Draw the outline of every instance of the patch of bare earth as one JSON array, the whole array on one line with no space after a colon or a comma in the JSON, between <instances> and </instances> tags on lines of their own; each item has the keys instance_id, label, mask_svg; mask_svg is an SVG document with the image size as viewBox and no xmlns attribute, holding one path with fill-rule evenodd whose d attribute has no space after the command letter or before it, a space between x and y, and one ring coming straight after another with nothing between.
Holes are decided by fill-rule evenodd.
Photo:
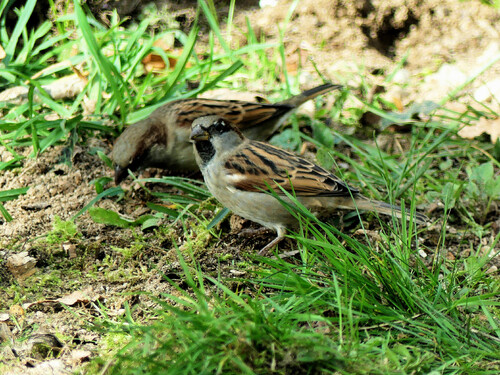
<instances>
[{"instance_id":1,"label":"patch of bare earth","mask_svg":"<svg viewBox=\"0 0 500 375\"><path fill-rule=\"evenodd\" d=\"M94 223L86 213L75 221L81 236L59 246L49 246L40 238L51 230L56 215L67 221L97 195L91 180L113 174L91 150L97 146L109 153L110 145L98 139L76 148L70 166L60 162L63 146L54 147L35 159L25 159L23 168L0 172L0 190L30 186L27 194L4 204L15 220L0 224L0 288L8 292L0 292L0 341L10 341L12 345L2 346L0 357L11 369L9 373L47 373L49 367L54 374L68 373L107 348L100 334L88 328L87 323L94 322L100 315L98 302L107 308L110 316L123 315L126 301L132 308L134 318L144 321L155 304L150 298L129 294L134 291L147 291L155 295L165 292L174 293L164 280L162 274L174 279L182 277L175 248L197 239L187 226L187 233L179 222L162 235L150 232L144 234L138 229L121 229ZM397 87L387 87L387 95L398 98L404 107L412 101L439 100L455 85L500 52L500 13L476 1L460 2L456 0L370 1L302 0L297 5L285 34L287 67L292 74L300 70L301 81L317 80L312 61L327 79L358 86L360 77L384 86L382 78L395 69L397 62L406 57ZM237 234L238 230L252 225L233 220L224 223L221 239L207 238L195 253L205 271L236 277L245 271L231 269L232 261L246 258L244 249L260 248L274 235L262 235L250 240ZM292 1L279 1L277 7L244 9L237 12L235 19L242 36L232 41L240 46L244 43L245 17L249 18L258 36L263 35L267 41L280 40L278 27L286 17ZM147 212L145 192L135 186L130 186L123 200L105 199L98 205L134 217ZM27 278L17 277L5 266L9 256L23 251L34 260L35 273ZM468 256L461 236L451 233L448 259ZM19 347L14 343L21 336L42 342L48 350ZM499 76L500 66L498 62L473 84L478 86ZM440 240L438 224L422 240L432 247ZM77 315L69 313L57 299L74 295L73 304L66 303ZM445 63L450 67L451 76L433 74ZM250 82L247 87L257 91L265 91L264 82ZM189 14L190 9L180 7L178 2L168 2L181 14ZM129 248L133 243L138 251L126 255L120 248ZM490 240L470 237L471 244ZM7 150L1 150L2 162L9 156ZM55 352L58 359L49 360ZM13 322L22 318L22 325ZM51 337L57 335L59 344ZM17 288L9 287L15 281Z\"/></svg>"}]
</instances>

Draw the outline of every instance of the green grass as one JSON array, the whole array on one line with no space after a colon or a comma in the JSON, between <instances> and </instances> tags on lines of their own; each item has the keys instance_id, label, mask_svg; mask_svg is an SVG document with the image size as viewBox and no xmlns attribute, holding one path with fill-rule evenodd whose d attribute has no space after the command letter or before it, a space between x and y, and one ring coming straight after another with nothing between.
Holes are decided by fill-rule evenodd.
<instances>
[{"instance_id":1,"label":"green grass","mask_svg":"<svg viewBox=\"0 0 500 375\"><path fill-rule=\"evenodd\" d=\"M93 182L97 196L68 222L56 220L53 228L36 246L84 240L78 228L79 217L88 212L95 222L125 228L140 227L148 232L138 234L129 246L86 250L106 253L101 265L116 269L101 277L115 283L126 281L129 266L138 265L134 278L146 278L153 267L140 254L150 248L152 239L169 242L176 250L179 266L175 278L164 276L174 292L159 295L139 294L154 300L158 307L145 309L140 320L136 315L145 307L126 303L124 316L114 316L98 301L93 306L98 313L87 327L103 337L101 352L79 371L86 373L175 374L269 374L390 374L497 374L500 370L500 285L497 273L486 273L500 248L500 234L495 232L492 207L500 200L500 147L482 139L470 141L456 137L457 130L483 117L499 116L488 108L476 106L461 114L443 109L443 103L420 102L401 114L378 93L367 103L369 84L362 80L360 86L341 92L330 110L321 109L321 98L317 100L317 118L291 117L291 125L270 141L298 151L304 142L315 144L318 162L361 189L365 195L389 202L403 201L407 212L434 206L429 227L415 226L411 220L388 220L355 212L321 222L298 204L287 206L299 218L299 229L289 235L299 256L285 260L257 257L245 247L242 251L245 262L234 262L230 256L220 256L215 271L197 260L203 252L217 251L217 242L228 235L222 216L214 214L219 208L200 181L177 177L138 180L150 201L145 204L154 212L131 219L94 205L101 199L129 199L122 187L110 187L107 176ZM200 17L205 17L211 30L204 55L195 53L198 31L196 25L188 35L173 28L152 33L152 17L124 27L115 14L107 27L99 23L75 0L73 12L28 31L26 26L35 2L28 0L14 30L0 29L0 40L7 54L0 68L1 89L22 85L29 87L27 101L22 104L1 103L0 143L11 155L10 161L0 162L0 170L22 170L24 158L36 158L56 145L64 144L70 157L75 146L93 137L114 138L125 125L146 117L151 111L174 98L191 97L214 87L240 89L249 80L261 80L264 87L273 87L275 96L285 97L298 91L298 80L278 67L286 66L284 44L268 45L247 22L246 43L240 47L222 28L214 13L214 2L200 1ZM41 86L73 73L69 67L55 64L66 60L86 74L87 85L75 99L52 100ZM183 49L176 65L158 76L144 71L140 61L152 51L168 60L168 53L154 46L156 39L174 37ZM411 130L398 140L406 152L377 144L379 134L387 134L391 124L411 124ZM32 288L13 285L7 290L19 304L28 292L41 293L40 288L63 283L48 275ZM0 192L0 212L6 220L16 219L1 204L26 192L29 187ZM358 123L367 110L381 117L380 128L368 130ZM84 97L92 98L96 109L84 121ZM72 274L83 274L85 257L76 265L67 265ZM100 278L98 263L84 280ZM182 236L187 245L178 249L173 236ZM168 193L150 189L152 183L166 186ZM226 30L232 30L233 1ZM48 69L39 78L29 78L42 69ZM237 272L235 277L223 271L229 267ZM389 83L401 63L386 77ZM459 92L452 92L447 100L454 101ZM334 126L326 125L325 118L334 119ZM190 82L199 83L196 89L188 89ZM9 1L0 1L0 13ZM55 120L46 120L46 115L57 115ZM181 234L175 231L175 225L182 226ZM28 146L32 153L20 152ZM16 252L22 245L11 245Z\"/></svg>"},{"instance_id":2,"label":"green grass","mask_svg":"<svg viewBox=\"0 0 500 375\"><path fill-rule=\"evenodd\" d=\"M152 324L138 324L131 319L117 326L131 335L131 342L116 355L113 373L231 373L368 373L458 373L474 369L475 373L495 373L498 369L498 325L493 332L487 324L477 322L478 316L484 314L493 322L492 313L498 309L498 283L483 274L465 278L443 259L438 259L430 270L417 258L412 258L415 238L401 238L401 232L387 228L382 234L386 244L363 244L341 233L332 226L318 221L304 210L299 212L303 216L302 231L309 235L298 234L294 236L301 249L301 262L291 263L282 260L260 259L264 266L250 278L240 280L236 288L228 288L225 280L203 274L193 257L186 259L179 255L184 270L182 280L189 288L168 280L178 291L160 298L159 321ZM487 293L479 292L479 284L490 284L491 290Z\"/></svg>"}]
</instances>

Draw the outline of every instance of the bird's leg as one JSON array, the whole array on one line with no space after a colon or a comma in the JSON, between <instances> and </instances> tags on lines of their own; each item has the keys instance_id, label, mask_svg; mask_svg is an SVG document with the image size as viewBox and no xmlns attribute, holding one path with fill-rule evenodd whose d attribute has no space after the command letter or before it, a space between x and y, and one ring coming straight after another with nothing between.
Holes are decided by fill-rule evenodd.
<instances>
[{"instance_id":1,"label":"bird's leg","mask_svg":"<svg viewBox=\"0 0 500 375\"><path fill-rule=\"evenodd\" d=\"M280 242L285 238L284 235L285 231L284 228L278 228L277 231L277 236L274 240L269 243L263 248L260 250L258 254L261 255L267 255L270 249L272 248Z\"/></svg>"},{"instance_id":2,"label":"bird's leg","mask_svg":"<svg viewBox=\"0 0 500 375\"><path fill-rule=\"evenodd\" d=\"M267 255L270 249L272 248L285 238L283 237L285 236L277 236L274 240L269 243L263 248L260 250L258 254L261 255Z\"/></svg>"}]
</instances>

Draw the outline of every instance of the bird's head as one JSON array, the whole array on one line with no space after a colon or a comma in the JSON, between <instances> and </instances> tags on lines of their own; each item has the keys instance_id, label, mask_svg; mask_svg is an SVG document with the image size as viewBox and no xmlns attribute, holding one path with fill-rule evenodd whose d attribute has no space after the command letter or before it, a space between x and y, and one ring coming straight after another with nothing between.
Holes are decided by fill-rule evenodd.
<instances>
[{"instance_id":1,"label":"bird's head","mask_svg":"<svg viewBox=\"0 0 500 375\"><path fill-rule=\"evenodd\" d=\"M238 129L225 120L218 116L205 116L194 120L192 124L190 139L194 144L202 164L206 164L213 158L216 153L221 154L233 150L246 139Z\"/></svg>"},{"instance_id":2,"label":"bird's head","mask_svg":"<svg viewBox=\"0 0 500 375\"><path fill-rule=\"evenodd\" d=\"M117 138L113 147L112 156L115 172L115 182L117 185L126 178L128 174L128 170L134 171L151 166L155 166L153 154L157 148L162 147L164 148L166 143L165 136L165 132L158 126L154 126L150 123L146 121L141 121L130 126Z\"/></svg>"}]
</instances>

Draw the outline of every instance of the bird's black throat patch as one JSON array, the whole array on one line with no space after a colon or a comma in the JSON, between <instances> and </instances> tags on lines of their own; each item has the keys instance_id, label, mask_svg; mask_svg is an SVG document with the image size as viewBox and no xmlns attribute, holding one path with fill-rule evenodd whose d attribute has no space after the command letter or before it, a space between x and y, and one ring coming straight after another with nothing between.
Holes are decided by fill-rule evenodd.
<instances>
[{"instance_id":1,"label":"bird's black throat patch","mask_svg":"<svg viewBox=\"0 0 500 375\"><path fill-rule=\"evenodd\" d=\"M206 165L214 156L216 151L212 144L209 140L205 141L199 141L195 143L195 146L203 164L204 165Z\"/></svg>"}]
</instances>

